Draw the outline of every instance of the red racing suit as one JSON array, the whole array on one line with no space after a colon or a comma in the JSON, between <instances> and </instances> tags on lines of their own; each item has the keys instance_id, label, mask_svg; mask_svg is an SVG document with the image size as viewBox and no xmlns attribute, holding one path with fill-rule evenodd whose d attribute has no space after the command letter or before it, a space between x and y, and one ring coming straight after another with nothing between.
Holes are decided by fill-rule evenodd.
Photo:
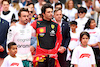
<instances>
[{"instance_id":1,"label":"red racing suit","mask_svg":"<svg viewBox=\"0 0 100 67\"><path fill-rule=\"evenodd\" d=\"M42 19L41 20L37 20L32 23L31 25L36 31L37 41L36 54L34 58L33 62L37 62L43 58L47 56L45 55L50 55L50 57L55 59L56 61L56 67L60 67L60 66L57 59L57 53L62 41L62 37L60 27L58 23L57 25L57 23L53 21L49 21Z\"/></svg>"}]
</instances>

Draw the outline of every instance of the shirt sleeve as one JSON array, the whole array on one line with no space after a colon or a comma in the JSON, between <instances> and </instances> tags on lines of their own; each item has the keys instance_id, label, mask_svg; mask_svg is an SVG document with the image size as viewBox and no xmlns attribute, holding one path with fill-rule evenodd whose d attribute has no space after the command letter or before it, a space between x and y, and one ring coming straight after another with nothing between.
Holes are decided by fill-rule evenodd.
<instances>
[{"instance_id":1,"label":"shirt sleeve","mask_svg":"<svg viewBox=\"0 0 100 67\"><path fill-rule=\"evenodd\" d=\"M11 26L13 27L11 27L8 29L7 40L7 46L6 47L8 53L8 45L9 43L14 41L15 31L15 27Z\"/></svg>"},{"instance_id":2,"label":"shirt sleeve","mask_svg":"<svg viewBox=\"0 0 100 67\"><path fill-rule=\"evenodd\" d=\"M96 64L95 59L94 53L91 47L91 54L90 58L91 64Z\"/></svg>"},{"instance_id":3,"label":"shirt sleeve","mask_svg":"<svg viewBox=\"0 0 100 67\"><path fill-rule=\"evenodd\" d=\"M35 49L37 45L37 43L36 32L34 28L32 28L32 35L31 40L31 44Z\"/></svg>"},{"instance_id":4,"label":"shirt sleeve","mask_svg":"<svg viewBox=\"0 0 100 67\"><path fill-rule=\"evenodd\" d=\"M78 64L78 58L79 60L78 55L78 50L79 49L75 48L72 55L71 64Z\"/></svg>"},{"instance_id":5,"label":"shirt sleeve","mask_svg":"<svg viewBox=\"0 0 100 67\"><path fill-rule=\"evenodd\" d=\"M8 65L7 60L7 59L5 58L1 66L2 67L8 67L7 63Z\"/></svg>"}]
</instances>

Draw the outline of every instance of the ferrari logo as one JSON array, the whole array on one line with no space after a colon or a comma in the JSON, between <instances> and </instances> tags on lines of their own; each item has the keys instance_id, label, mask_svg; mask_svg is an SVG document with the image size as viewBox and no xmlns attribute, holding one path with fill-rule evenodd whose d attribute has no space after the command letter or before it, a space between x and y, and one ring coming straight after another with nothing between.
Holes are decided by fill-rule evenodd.
<instances>
[{"instance_id":1,"label":"ferrari logo","mask_svg":"<svg viewBox=\"0 0 100 67\"><path fill-rule=\"evenodd\" d=\"M51 27L53 30L55 27L55 25L52 24Z\"/></svg>"}]
</instances>

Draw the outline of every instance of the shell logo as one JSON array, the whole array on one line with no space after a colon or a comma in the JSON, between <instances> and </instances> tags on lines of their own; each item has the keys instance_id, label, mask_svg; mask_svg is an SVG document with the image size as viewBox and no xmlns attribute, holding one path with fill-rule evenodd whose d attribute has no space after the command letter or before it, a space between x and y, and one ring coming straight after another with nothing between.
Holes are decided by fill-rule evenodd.
<instances>
[{"instance_id":1,"label":"shell logo","mask_svg":"<svg viewBox=\"0 0 100 67\"><path fill-rule=\"evenodd\" d=\"M40 32L44 32L44 29L42 28L41 27Z\"/></svg>"}]
</instances>

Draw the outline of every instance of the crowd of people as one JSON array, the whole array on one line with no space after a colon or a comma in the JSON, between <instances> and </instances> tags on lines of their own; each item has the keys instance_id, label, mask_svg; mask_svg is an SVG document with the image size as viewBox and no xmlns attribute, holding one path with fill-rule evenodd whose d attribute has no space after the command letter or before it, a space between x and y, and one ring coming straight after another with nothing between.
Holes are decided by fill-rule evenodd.
<instances>
[{"instance_id":1,"label":"crowd of people","mask_svg":"<svg viewBox=\"0 0 100 67\"><path fill-rule=\"evenodd\" d=\"M77 7L75 7L74 2L73 0L67 0L64 5L63 3L62 3L58 0L50 0L46 2L45 0L38 0L38 2L37 3L33 3L32 0L21 0L21 2L18 1L20 0L12 0L12 3L9 2L9 0L0 0L0 67L100 67L100 14L99 16L100 8L100 1L98 0L81 0L82 4L77 4Z\"/></svg>"}]
</instances>

